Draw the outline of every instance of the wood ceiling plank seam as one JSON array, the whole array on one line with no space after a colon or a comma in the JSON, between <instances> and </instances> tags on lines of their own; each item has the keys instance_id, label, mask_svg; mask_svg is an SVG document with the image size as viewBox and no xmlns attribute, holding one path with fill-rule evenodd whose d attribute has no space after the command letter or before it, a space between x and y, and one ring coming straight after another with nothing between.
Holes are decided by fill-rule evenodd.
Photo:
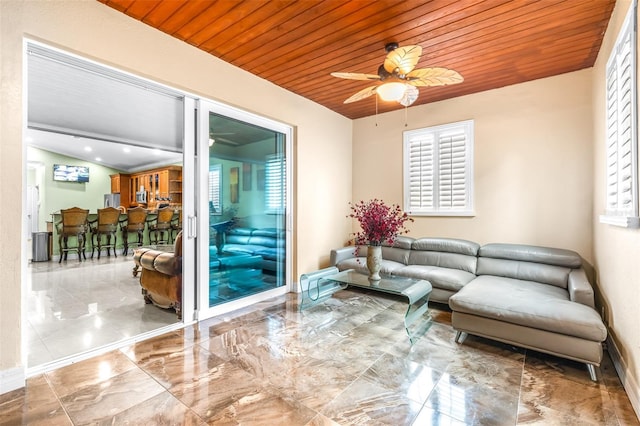
<instances>
[{"instance_id":1,"label":"wood ceiling plank seam","mask_svg":"<svg viewBox=\"0 0 640 426\"><path fill-rule=\"evenodd\" d=\"M179 8L157 28L162 31L175 37L178 38L175 33L192 19L194 15L196 16L205 10L212 6L212 2L208 0L190 0L186 2Z\"/></svg>"},{"instance_id":2,"label":"wood ceiling plank seam","mask_svg":"<svg viewBox=\"0 0 640 426\"><path fill-rule=\"evenodd\" d=\"M325 28L332 23L339 21L352 14L359 4L363 4L367 5L363 9L376 8L380 7L381 3L359 2L344 2L340 6L325 14L319 16L290 32L286 34L286 37L280 36L272 39L258 50L251 51L231 62L248 70L254 68L248 65L253 61L258 60L262 57L261 50L268 50L273 53L272 57L277 58L290 51L294 51L297 46L303 46L308 36L309 28ZM291 42L295 39L295 43Z\"/></svg>"},{"instance_id":3,"label":"wood ceiling plank seam","mask_svg":"<svg viewBox=\"0 0 640 426\"><path fill-rule=\"evenodd\" d=\"M469 61L466 58L471 55L482 58L484 63L489 64L489 60L506 57L523 52L523 45L528 46L527 50L531 50L538 55L541 53L541 49L554 45L558 47L568 44L571 49L584 48L584 46L570 46L577 40L576 37L589 41L584 33L579 33L571 34L576 30L566 29L566 36L562 39L557 39L553 33L549 33L544 37L538 37L534 36L519 38L513 37L496 49L492 40L487 40L480 44L462 48L455 46L448 51L443 48L438 56L438 60L442 60L454 69L463 70L467 73L474 69L468 66ZM529 43L534 39L536 43ZM564 39L570 40L567 42L563 42ZM588 47L591 48L591 43L588 43Z\"/></svg>"},{"instance_id":4,"label":"wood ceiling plank seam","mask_svg":"<svg viewBox=\"0 0 640 426\"><path fill-rule=\"evenodd\" d=\"M297 55L287 62L291 68L302 64L306 67L313 67L315 63L322 63L326 54L333 54L336 46L340 45L341 58L349 58L350 62L361 61L363 56L362 51L366 52L364 56L373 59L386 54L382 48L389 41L386 36L376 37L385 34L384 30L378 31L374 28L391 25L397 27L413 20L415 16L426 13L409 2L403 2L385 10L381 13L376 14L374 20L364 16L355 24L349 27L344 27L339 31L333 31L329 37L322 37L307 45L313 54ZM273 78L277 80L283 77L275 75L282 74L280 64L271 63L271 69L256 69L263 77L269 79ZM428 9L431 14L442 9L447 9L446 5L450 5L457 2L446 2L435 4L430 3ZM352 40L356 35L358 38L356 44ZM398 16L406 20L402 21L396 20ZM373 44L370 40L378 40ZM428 5L424 5L425 10Z\"/></svg>"},{"instance_id":5,"label":"wood ceiling plank seam","mask_svg":"<svg viewBox=\"0 0 640 426\"><path fill-rule=\"evenodd\" d=\"M364 63L360 68L352 70L352 72L371 72L379 66L373 60L365 65ZM294 76L286 76L281 80L275 76L267 74L263 76L268 79L273 79L281 82L281 84L286 84L287 80L290 80ZM326 61L325 59L324 64L326 64L324 68L328 74L335 70L333 63L337 61ZM315 64L312 60L306 64L309 67L315 68ZM377 61L381 61L385 58L383 56L381 60L379 57L374 60ZM425 46L419 43L415 44L420 44L425 50ZM418 68L422 67L419 62ZM424 58L424 52L423 55Z\"/></svg>"},{"instance_id":6,"label":"wood ceiling plank seam","mask_svg":"<svg viewBox=\"0 0 640 426\"><path fill-rule=\"evenodd\" d=\"M201 49L211 52L215 52L216 56L221 57L237 47L237 45L243 45L249 43L257 43L262 44L257 40L261 37L266 37L269 31L278 31L278 27L281 22L285 22L294 19L304 11L312 7L314 3L307 1L299 1L288 1L287 7L279 7L276 12L266 17L261 17L259 21L243 31L235 31L228 35L225 34L226 37L233 37L232 43L220 37L213 37L202 43Z\"/></svg>"},{"instance_id":7,"label":"wood ceiling plank seam","mask_svg":"<svg viewBox=\"0 0 640 426\"><path fill-rule=\"evenodd\" d=\"M125 13L126 9L132 4L134 0L98 0L102 3L123 13Z\"/></svg>"},{"instance_id":8,"label":"wood ceiling plank seam","mask_svg":"<svg viewBox=\"0 0 640 426\"><path fill-rule=\"evenodd\" d=\"M147 0L144 2L134 2L126 9L126 14L138 20L142 20L145 16L158 6L161 0Z\"/></svg>"},{"instance_id":9,"label":"wood ceiling plank seam","mask_svg":"<svg viewBox=\"0 0 640 426\"><path fill-rule=\"evenodd\" d=\"M530 13L525 7L517 9L515 16L503 13L491 18L476 21L474 25L470 25L451 31L446 31L438 36L432 37L427 41L420 43L423 48L423 55L418 67L423 67L424 62L428 61L429 53L435 51L440 52L447 49L448 45L454 45L457 51L457 46L460 40L464 40L465 45L479 37L483 37L489 33L495 33L499 32L498 28L502 29L502 22L513 22L508 28L519 28L520 30L525 26L539 27L543 23L549 21L541 20L541 23L531 24L527 21L522 21L514 18ZM496 37L502 37L510 40L512 36L509 32L503 35L496 34ZM443 64L434 62L433 65L447 66ZM548 7L544 9L548 12ZM481 32L485 30L488 32Z\"/></svg>"},{"instance_id":10,"label":"wood ceiling plank seam","mask_svg":"<svg viewBox=\"0 0 640 426\"><path fill-rule=\"evenodd\" d=\"M302 13L296 15L296 19L291 19L278 25L277 32L275 35L270 32L265 33L264 37L268 37L268 41L256 40L256 43L259 43L260 49L255 49L251 46L247 45L240 46L221 58L235 64L239 61L246 61L256 59L265 59L265 52L268 52L267 58L277 57L281 53L280 48L294 44L297 46L301 45L299 39L305 37L299 37L297 32L303 32L308 31L308 26L313 22L339 10L340 16L347 14L358 4L351 1L347 3L333 2L327 3L319 3L308 9ZM324 6L329 3L332 8L327 10Z\"/></svg>"},{"instance_id":11,"label":"wood ceiling plank seam","mask_svg":"<svg viewBox=\"0 0 640 426\"><path fill-rule=\"evenodd\" d=\"M494 37L481 39L474 39L479 43L467 45L450 45L452 46L443 45L438 51L438 55L434 57L447 63L452 66L468 62L464 58L469 55L482 56L484 60L491 57L508 55L514 52L522 51L522 45L531 46L536 49L543 47L548 44L560 43L563 38L572 37L576 34L582 34L589 28L585 26L585 29L567 28L562 32L563 37L556 36L556 33L549 32L545 32L546 36L541 36L534 34L528 34L518 38L515 34L507 37L505 42L498 46L494 43L498 38ZM431 59L429 53L424 56L428 63Z\"/></svg>"},{"instance_id":12,"label":"wood ceiling plank seam","mask_svg":"<svg viewBox=\"0 0 640 426\"><path fill-rule=\"evenodd\" d=\"M190 20L175 32L174 36L178 37L195 46L199 45L194 36L202 31L220 31L224 29L222 25L216 25L225 20L227 16L234 14L234 10L242 3L238 2L221 0L217 0L210 3L208 7L196 15L192 15ZM257 5L262 4L258 1L251 3Z\"/></svg>"},{"instance_id":13,"label":"wood ceiling plank seam","mask_svg":"<svg viewBox=\"0 0 640 426\"><path fill-rule=\"evenodd\" d=\"M162 25L166 20L189 0L161 0L160 4L144 16L141 21L156 28Z\"/></svg>"},{"instance_id":14,"label":"wood ceiling plank seam","mask_svg":"<svg viewBox=\"0 0 640 426\"><path fill-rule=\"evenodd\" d=\"M196 32L189 37L190 43L197 46L201 46L205 42L210 39L225 33L232 27L236 27L241 28L248 16L251 16L255 11L268 6L272 2L260 1L251 1L247 2L231 1L226 1L224 9L216 10L216 20L208 20L204 18L205 21Z\"/></svg>"}]
</instances>

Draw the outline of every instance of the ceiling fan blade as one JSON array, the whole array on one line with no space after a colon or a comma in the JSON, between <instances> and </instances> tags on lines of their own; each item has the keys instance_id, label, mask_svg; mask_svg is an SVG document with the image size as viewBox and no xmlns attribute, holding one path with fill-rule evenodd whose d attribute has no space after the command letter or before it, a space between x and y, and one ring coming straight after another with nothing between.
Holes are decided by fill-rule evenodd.
<instances>
[{"instance_id":1,"label":"ceiling fan blade","mask_svg":"<svg viewBox=\"0 0 640 426\"><path fill-rule=\"evenodd\" d=\"M376 90L378 86L371 86L362 90L361 90L350 97L344 101L345 104L355 102L368 97L376 93Z\"/></svg>"},{"instance_id":2,"label":"ceiling fan blade","mask_svg":"<svg viewBox=\"0 0 640 426\"><path fill-rule=\"evenodd\" d=\"M330 74L335 77L346 79L357 80L380 80L380 76L373 74L356 73L344 72L334 72Z\"/></svg>"},{"instance_id":3,"label":"ceiling fan blade","mask_svg":"<svg viewBox=\"0 0 640 426\"><path fill-rule=\"evenodd\" d=\"M384 68L387 72L392 73L396 70L399 75L405 75L412 71L417 64L422 53L422 47L418 45L411 45L409 46L399 47L389 52L386 57L384 63Z\"/></svg>"},{"instance_id":4,"label":"ceiling fan blade","mask_svg":"<svg viewBox=\"0 0 640 426\"><path fill-rule=\"evenodd\" d=\"M407 74L407 81L410 85L419 87L434 86L438 86L461 83L464 79L457 71L445 68L436 67L434 68L416 69Z\"/></svg>"},{"instance_id":5,"label":"ceiling fan blade","mask_svg":"<svg viewBox=\"0 0 640 426\"><path fill-rule=\"evenodd\" d=\"M414 103L417 99L419 94L419 90L415 87L408 84L406 84L406 90L404 95L398 102L402 105L406 107L407 107Z\"/></svg>"}]
</instances>

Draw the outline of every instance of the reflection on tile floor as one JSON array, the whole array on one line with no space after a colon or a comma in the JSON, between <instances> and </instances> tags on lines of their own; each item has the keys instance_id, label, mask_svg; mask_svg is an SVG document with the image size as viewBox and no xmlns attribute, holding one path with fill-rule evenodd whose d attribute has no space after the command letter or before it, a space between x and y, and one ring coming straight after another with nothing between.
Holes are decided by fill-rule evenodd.
<instances>
[{"instance_id":1,"label":"reflection on tile floor","mask_svg":"<svg viewBox=\"0 0 640 426\"><path fill-rule=\"evenodd\" d=\"M28 366L33 367L109 344L178 322L175 312L144 303L138 278L132 276L133 261L131 255L116 257L103 256L81 262L76 259L70 259L61 263L55 261L30 263L26 297L27 305Z\"/></svg>"},{"instance_id":2,"label":"reflection on tile floor","mask_svg":"<svg viewBox=\"0 0 640 426\"><path fill-rule=\"evenodd\" d=\"M342 291L324 303L298 313L296 296L290 294L128 346L84 361L30 378L26 388L0 396L0 424L106 424L203 425L207 424L308 425L640 425L607 355L600 370L600 382L592 383L584 365L470 336L460 345L455 343L447 306L433 304L430 309L436 323L413 347L397 324L402 322L404 303L388 297L362 292Z\"/></svg>"}]
</instances>

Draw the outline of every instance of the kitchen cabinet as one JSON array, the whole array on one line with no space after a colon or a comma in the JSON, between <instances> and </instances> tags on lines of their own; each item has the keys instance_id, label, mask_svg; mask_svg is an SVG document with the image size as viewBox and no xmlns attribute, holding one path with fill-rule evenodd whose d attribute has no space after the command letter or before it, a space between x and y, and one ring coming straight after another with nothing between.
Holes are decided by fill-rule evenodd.
<instances>
[{"instance_id":1,"label":"kitchen cabinet","mask_svg":"<svg viewBox=\"0 0 640 426\"><path fill-rule=\"evenodd\" d=\"M149 170L137 173L131 175L129 187L131 191L129 198L131 207L139 205L148 209L156 209L162 204L168 204L174 207L182 206L182 166L167 166L167 167ZM145 192L146 198L146 202L137 202L136 193L141 191Z\"/></svg>"},{"instance_id":2,"label":"kitchen cabinet","mask_svg":"<svg viewBox=\"0 0 640 426\"><path fill-rule=\"evenodd\" d=\"M116 174L110 175L111 181L111 193L113 194L117 193L120 194L120 205L124 206L125 208L129 208L130 204L130 180L131 176L128 174Z\"/></svg>"}]
</instances>

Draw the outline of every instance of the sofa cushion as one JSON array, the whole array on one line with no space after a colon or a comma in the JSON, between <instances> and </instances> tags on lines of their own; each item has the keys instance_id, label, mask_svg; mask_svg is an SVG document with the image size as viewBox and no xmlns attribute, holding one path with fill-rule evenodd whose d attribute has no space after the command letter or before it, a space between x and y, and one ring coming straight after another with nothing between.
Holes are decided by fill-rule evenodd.
<instances>
[{"instance_id":1,"label":"sofa cushion","mask_svg":"<svg viewBox=\"0 0 640 426\"><path fill-rule=\"evenodd\" d=\"M256 246L260 246L269 247L275 248L277 246L277 242L275 238L270 237L266 236L259 236L253 235L248 239L247 244L248 244Z\"/></svg>"},{"instance_id":2,"label":"sofa cushion","mask_svg":"<svg viewBox=\"0 0 640 426\"><path fill-rule=\"evenodd\" d=\"M236 253L253 254L257 250L263 248L262 246L257 246L246 244L225 244L223 248L224 252Z\"/></svg>"},{"instance_id":3,"label":"sofa cushion","mask_svg":"<svg viewBox=\"0 0 640 426\"><path fill-rule=\"evenodd\" d=\"M455 292L458 291L465 285L477 277L469 272L457 269L452 269L444 267L420 265L408 265L393 271L394 275L418 279L428 280L433 286L439 288Z\"/></svg>"},{"instance_id":4,"label":"sofa cushion","mask_svg":"<svg viewBox=\"0 0 640 426\"><path fill-rule=\"evenodd\" d=\"M528 281L538 282L555 286L566 289L568 285L568 278L571 271L570 268L545 264L513 260L499 259L480 257L477 263L476 275L490 275Z\"/></svg>"},{"instance_id":5,"label":"sofa cushion","mask_svg":"<svg viewBox=\"0 0 640 426\"><path fill-rule=\"evenodd\" d=\"M515 324L600 342L604 341L607 333L605 327L596 311L588 306L570 301L568 291L558 287L535 282L492 276L479 276L461 289L449 299L449 306L455 311Z\"/></svg>"},{"instance_id":6,"label":"sofa cushion","mask_svg":"<svg viewBox=\"0 0 640 426\"><path fill-rule=\"evenodd\" d=\"M579 254L571 250L527 245L493 243L482 246L477 254L481 257L485 257L539 263L559 266L571 268L579 268L582 264L582 259Z\"/></svg>"},{"instance_id":7,"label":"sofa cushion","mask_svg":"<svg viewBox=\"0 0 640 426\"><path fill-rule=\"evenodd\" d=\"M442 238L421 238L414 240L411 248L415 250L441 252L456 253L475 257L477 256L480 245L474 242L460 239Z\"/></svg>"},{"instance_id":8,"label":"sofa cushion","mask_svg":"<svg viewBox=\"0 0 640 426\"><path fill-rule=\"evenodd\" d=\"M272 260L284 260L285 256L285 248L267 248L263 247L255 250L254 255L260 255L263 259Z\"/></svg>"},{"instance_id":9,"label":"sofa cushion","mask_svg":"<svg viewBox=\"0 0 640 426\"><path fill-rule=\"evenodd\" d=\"M226 234L225 239L225 243L228 244L248 244L251 237L250 235L228 234Z\"/></svg>"},{"instance_id":10,"label":"sofa cushion","mask_svg":"<svg viewBox=\"0 0 640 426\"><path fill-rule=\"evenodd\" d=\"M413 249L409 256L408 265L420 265L433 266L455 270L465 271L472 274L476 274L477 258L473 256L466 255L448 252L424 251L423 250Z\"/></svg>"}]
</instances>

